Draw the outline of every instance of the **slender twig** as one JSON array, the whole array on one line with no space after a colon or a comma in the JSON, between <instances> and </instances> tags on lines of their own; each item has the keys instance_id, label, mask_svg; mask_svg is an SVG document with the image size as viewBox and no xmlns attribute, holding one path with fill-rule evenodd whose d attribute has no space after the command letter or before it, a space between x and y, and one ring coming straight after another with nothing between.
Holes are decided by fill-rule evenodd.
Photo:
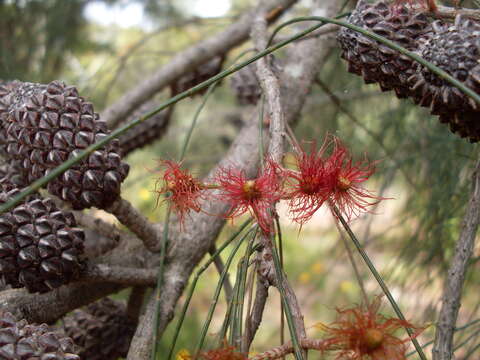
<instances>
[{"instance_id":1,"label":"slender twig","mask_svg":"<svg viewBox=\"0 0 480 360\"><path fill-rule=\"evenodd\" d=\"M463 219L462 228L448 273L448 277L445 283L442 298L442 306L438 320L434 347L432 351L433 360L450 360L453 355L453 332L460 307L462 291L469 260L474 249L475 239L480 220L480 161L478 161L474 170L472 191L467 209Z\"/></svg>"},{"instance_id":2,"label":"slender twig","mask_svg":"<svg viewBox=\"0 0 480 360\"><path fill-rule=\"evenodd\" d=\"M334 204L330 204L330 207L335 216L339 219L343 226L349 236L371 272L377 281L393 308L399 319L406 321L406 320L403 314L388 288L386 284L365 251L363 247L338 209ZM426 360L426 356L423 352L422 348L415 337L413 332L411 328L406 327L405 329L407 332L419 355L422 360Z\"/></svg>"}]
</instances>

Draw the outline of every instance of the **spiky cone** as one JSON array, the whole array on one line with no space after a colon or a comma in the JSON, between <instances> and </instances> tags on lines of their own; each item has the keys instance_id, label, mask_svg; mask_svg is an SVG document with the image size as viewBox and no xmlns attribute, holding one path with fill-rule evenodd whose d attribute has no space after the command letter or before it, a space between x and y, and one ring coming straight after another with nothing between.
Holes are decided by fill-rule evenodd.
<instances>
[{"instance_id":1,"label":"spiky cone","mask_svg":"<svg viewBox=\"0 0 480 360\"><path fill-rule=\"evenodd\" d=\"M16 288L24 287L30 292L46 292L69 282L78 277L82 267L82 259L84 235L83 230L77 227L73 215L70 213L59 210L51 199L44 199L37 195L32 195L21 204L11 210L0 215L0 277L4 283ZM0 204L5 203L21 191L4 177L0 182Z\"/></svg>"},{"instance_id":2,"label":"spiky cone","mask_svg":"<svg viewBox=\"0 0 480 360\"><path fill-rule=\"evenodd\" d=\"M171 86L172 94L175 95L183 92L205 81L221 72L223 63L225 59L225 55L220 55L215 57L206 63L199 65L198 67L182 76L180 79ZM200 95L204 94L207 90L207 88L202 90L195 93L194 95Z\"/></svg>"},{"instance_id":3,"label":"spiky cone","mask_svg":"<svg viewBox=\"0 0 480 360\"><path fill-rule=\"evenodd\" d=\"M415 70L415 62L387 46L350 29L342 27L338 33L337 39L342 49L341 57L348 62L348 71L363 77L365 83L378 83L383 91L394 90L398 98L407 98L410 94L410 88L408 80ZM348 20L352 24L384 37L409 50L416 50L419 39L429 35L431 31L429 21L424 14L416 12L406 5L395 5L380 1L370 5L365 0L360 0Z\"/></svg>"},{"instance_id":4,"label":"spiky cone","mask_svg":"<svg viewBox=\"0 0 480 360\"><path fill-rule=\"evenodd\" d=\"M47 85L28 83L22 83L1 99L0 124L0 150L13 169L32 182L44 176L51 170L108 134L106 123L98 119L98 114L94 113L93 105L79 96L76 88L54 80ZM105 208L119 197L121 183L128 174L128 165L122 162L119 153L118 140L114 140L107 145L91 154L88 158L75 165L60 176L49 182L47 188L50 193L70 203L74 209L82 209L94 206L100 208ZM8 92L8 89L0 88L0 93Z\"/></svg>"},{"instance_id":5,"label":"spiky cone","mask_svg":"<svg viewBox=\"0 0 480 360\"><path fill-rule=\"evenodd\" d=\"M480 23L471 20L458 15L455 20L454 24L450 25L437 21L432 24L433 34L429 39L422 44L419 53L425 59L448 73L476 92L480 94L480 67L479 63L480 53ZM415 92L413 98L416 103L422 106L430 108L432 114L439 115L440 122L449 124L452 132L468 139L472 142L478 142L480 138L480 106L474 100L446 81L431 72L426 68L419 64L415 73L409 78Z\"/></svg>"},{"instance_id":6,"label":"spiky cone","mask_svg":"<svg viewBox=\"0 0 480 360\"><path fill-rule=\"evenodd\" d=\"M127 317L125 305L113 300L105 298L89 305L83 309L77 310L65 318L63 327L66 334L72 338L76 345L80 346L79 354L82 359L95 360L115 360L121 357L126 357L130 343L135 331L135 322Z\"/></svg>"},{"instance_id":7,"label":"spiky cone","mask_svg":"<svg viewBox=\"0 0 480 360\"><path fill-rule=\"evenodd\" d=\"M262 90L256 75L256 66L255 63L246 66L233 74L231 78L231 86L240 105L256 105L262 94ZM269 58L273 73L278 76L282 69L282 68L277 59L270 55Z\"/></svg>"},{"instance_id":8,"label":"spiky cone","mask_svg":"<svg viewBox=\"0 0 480 360\"><path fill-rule=\"evenodd\" d=\"M0 360L80 360L80 357L74 353L74 345L72 339L55 332L45 324L38 325L32 324L28 324L26 320L17 321L11 313L5 312L0 312Z\"/></svg>"},{"instance_id":9,"label":"spiky cone","mask_svg":"<svg viewBox=\"0 0 480 360\"><path fill-rule=\"evenodd\" d=\"M122 156L126 156L133 151L139 149L152 143L163 135L166 131L170 122L171 117L173 110L173 106L171 106L166 109L141 122L136 126L132 128L126 133L119 137L119 144L122 152ZM143 104L138 110L134 112L129 120L130 121L137 119L155 108L158 103L154 101Z\"/></svg>"}]
</instances>

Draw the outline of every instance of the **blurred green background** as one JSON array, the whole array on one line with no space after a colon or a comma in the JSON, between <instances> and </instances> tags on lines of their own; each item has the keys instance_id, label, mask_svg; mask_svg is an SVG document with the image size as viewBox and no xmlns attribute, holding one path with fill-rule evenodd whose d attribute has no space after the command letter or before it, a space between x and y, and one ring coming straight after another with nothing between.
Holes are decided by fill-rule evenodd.
<instances>
[{"instance_id":1,"label":"blurred green background","mask_svg":"<svg viewBox=\"0 0 480 360\"><path fill-rule=\"evenodd\" d=\"M456 137L425 109L414 106L411 102L397 100L392 93L382 93L376 85L365 85L359 77L349 74L338 50L332 53L319 78L342 103L341 109L331 101L331 96L320 86L314 86L295 131L298 139L322 141L327 132L342 138L359 160L365 152L371 160L380 160L376 173L367 184L368 188L389 199L381 202L372 214L366 214L352 223L354 229L409 319L416 324L428 324L435 321L446 271L457 239L471 184L470 178L478 153L478 146ZM93 102L99 112L166 62L177 52L224 28L255 2L244 0L182 0L163 2L152 0L42 0L1 0L0 5L0 78L44 83L58 78L77 86L81 95ZM322 209L301 230L287 219L285 205L279 206L283 231L285 269L298 295L312 337L321 335L314 325L319 322L327 323L335 318L335 308L361 303L361 294L343 244L329 213ZM160 174L156 173L159 158L177 158L193 114L204 99L195 97L176 104L168 134L159 141L127 156L132 171L123 185L123 195L153 221L162 221L164 208L156 206L155 183ZM242 111L255 111L254 107L239 106L229 80L225 79L209 99L199 118L184 165L197 175L202 176L221 158L238 131L238 119ZM201 278L178 343L178 349L191 349L195 346L219 275L212 267ZM479 250L477 245L467 277L458 325L466 324L480 317ZM279 297L271 288L266 313L251 351L262 351L279 343ZM469 339L456 353L458 359L480 359L480 338L474 335L480 330L478 324L456 334L457 345ZM353 252L370 296L382 292L358 256ZM211 340L223 321L226 305L223 293L210 330ZM308 14L311 1L303 0L285 18ZM433 338L433 328L429 327L419 339L423 344ZM228 54L227 63L252 44L248 43ZM168 350L173 325L162 341L162 351ZM235 228L228 224L218 242L222 242ZM283 35L293 34L304 25L296 25L282 31ZM169 97L168 90L156 95L159 102ZM237 257L229 279L235 280ZM477 3L465 1L464 5L475 7ZM384 313L391 314L389 306L385 304ZM312 360L321 355L311 353Z\"/></svg>"}]
</instances>

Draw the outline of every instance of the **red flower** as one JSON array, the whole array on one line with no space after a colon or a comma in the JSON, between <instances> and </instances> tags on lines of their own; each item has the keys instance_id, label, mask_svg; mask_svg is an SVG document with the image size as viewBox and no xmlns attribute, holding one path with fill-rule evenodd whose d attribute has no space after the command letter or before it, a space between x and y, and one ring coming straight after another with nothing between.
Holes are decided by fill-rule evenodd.
<instances>
[{"instance_id":1,"label":"red flower","mask_svg":"<svg viewBox=\"0 0 480 360\"><path fill-rule=\"evenodd\" d=\"M388 318L378 313L381 301L381 297L377 297L372 303L364 307L360 306L343 310L337 309L337 320L329 326L321 326L326 331L325 344L325 350L330 351L340 351L335 359L342 360L405 360L406 344L411 338L400 339L393 334L399 329L407 327L415 330L414 336L418 336L423 329L414 326L410 323L406 321L394 318Z\"/></svg>"},{"instance_id":2,"label":"red flower","mask_svg":"<svg viewBox=\"0 0 480 360\"><path fill-rule=\"evenodd\" d=\"M208 351L201 354L199 359L208 360L248 360L246 356L241 353L237 352L233 346L225 346L225 347Z\"/></svg>"},{"instance_id":3,"label":"red flower","mask_svg":"<svg viewBox=\"0 0 480 360\"><path fill-rule=\"evenodd\" d=\"M371 163L367 159L354 163L352 157L347 148L342 145L338 138L334 138L334 148L332 154L326 161L325 167L328 174L328 181L330 181L330 204L335 205L348 221L358 216L363 212L368 212L368 207L376 204L385 198L375 196L374 193L363 188L361 184L367 180L375 171L375 163Z\"/></svg>"},{"instance_id":4,"label":"red flower","mask_svg":"<svg viewBox=\"0 0 480 360\"><path fill-rule=\"evenodd\" d=\"M176 213L182 225L186 214L193 210L197 212L201 211L199 201L203 196L204 185L199 180L195 178L187 171L181 169L180 164L173 161L166 160L162 160L160 164L166 168L162 178L157 181L157 185L162 181L162 186L159 190L157 187L155 190L159 195L157 202L158 203L161 194L169 194L166 200L170 201L172 211Z\"/></svg>"},{"instance_id":5,"label":"red flower","mask_svg":"<svg viewBox=\"0 0 480 360\"><path fill-rule=\"evenodd\" d=\"M232 218L242 215L248 211L256 220L261 229L267 234L274 232L272 215L273 207L277 201L281 198L281 188L276 168L272 161L267 161L264 170L254 179L248 179L244 171L234 167L220 169L216 177L216 183L218 183L220 192L218 197L230 205L230 208L224 216L228 218Z\"/></svg>"},{"instance_id":6,"label":"red flower","mask_svg":"<svg viewBox=\"0 0 480 360\"><path fill-rule=\"evenodd\" d=\"M316 148L316 144L312 143L309 155L303 150L296 152L294 156L298 170L283 170L286 177L286 198L290 200L288 204L290 214L293 220L301 224L305 224L330 196L331 184L323 156L327 143L325 142L317 152Z\"/></svg>"}]
</instances>

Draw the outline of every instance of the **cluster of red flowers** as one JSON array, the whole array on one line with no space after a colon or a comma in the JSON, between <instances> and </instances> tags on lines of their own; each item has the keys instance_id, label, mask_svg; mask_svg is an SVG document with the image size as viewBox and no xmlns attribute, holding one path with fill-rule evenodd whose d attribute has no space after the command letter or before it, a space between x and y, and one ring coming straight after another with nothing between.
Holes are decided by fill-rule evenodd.
<instances>
[{"instance_id":1,"label":"cluster of red flowers","mask_svg":"<svg viewBox=\"0 0 480 360\"><path fill-rule=\"evenodd\" d=\"M419 328L406 321L395 318L389 318L384 316L379 313L381 298L379 296L369 304L341 310L337 309L338 315L336 321L329 326L321 326L326 333L325 340L325 351L338 351L337 360L405 360L407 347L406 343L410 341L409 337L401 339L395 336L396 331L403 328L409 328L414 330L414 337L419 335L423 330L423 328Z\"/></svg>"},{"instance_id":2,"label":"cluster of red flowers","mask_svg":"<svg viewBox=\"0 0 480 360\"><path fill-rule=\"evenodd\" d=\"M369 207L383 200L361 186L375 171L374 163L370 163L367 159L355 163L348 149L336 137L329 137L319 149L313 144L308 154L301 148L295 153L296 169L287 169L269 159L266 160L264 168L254 178L250 178L241 170L235 167L221 168L215 178L216 185L205 185L175 163L170 161L162 161L166 169L163 176L163 187L156 191L160 194L171 193L169 199L172 204L172 208L178 215L182 222L189 210L200 211L200 199L207 199L205 190L214 188L218 191L212 196L227 203L230 209L223 215L227 218L234 218L248 212L255 218L263 232L268 234L273 232L273 221L274 205L281 199L287 199L292 220L304 225L326 201L330 207L336 207L348 221L367 211ZM325 155L331 148L330 155Z\"/></svg>"}]
</instances>

